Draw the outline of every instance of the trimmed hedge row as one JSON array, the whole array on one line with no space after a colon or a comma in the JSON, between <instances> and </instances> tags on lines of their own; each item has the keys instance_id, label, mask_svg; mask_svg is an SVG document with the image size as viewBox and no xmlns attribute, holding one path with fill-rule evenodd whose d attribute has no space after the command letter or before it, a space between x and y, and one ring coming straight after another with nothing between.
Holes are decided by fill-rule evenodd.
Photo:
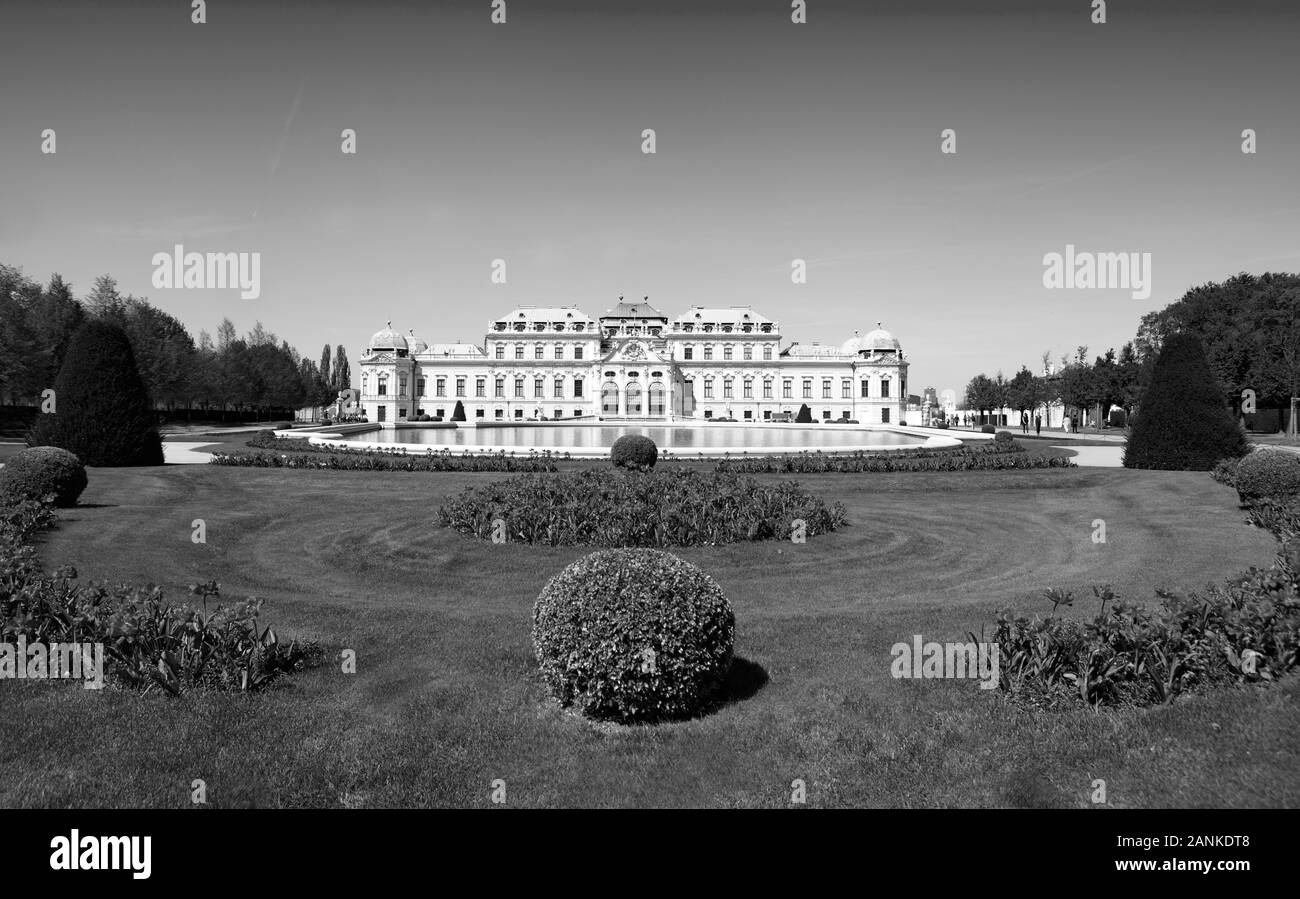
<instances>
[{"instance_id":1,"label":"trimmed hedge row","mask_svg":"<svg viewBox=\"0 0 1300 899\"><path fill-rule=\"evenodd\" d=\"M741 541L790 538L795 520L802 520L804 536L821 535L844 525L848 519L842 503L827 504L792 482L768 486L734 474L673 467L644 473L607 468L578 470L548 476L530 475L467 488L438 509L439 523L462 533L490 540L503 521L508 541L550 545L633 546L659 547L724 544Z\"/></svg>"},{"instance_id":2,"label":"trimmed hedge row","mask_svg":"<svg viewBox=\"0 0 1300 899\"><path fill-rule=\"evenodd\" d=\"M432 472L454 471L471 472L554 472L558 470L557 462L561 457L548 451L519 456L502 452L491 454L454 453L445 450L423 454L351 451L344 453L296 453L249 452L214 453L210 463L216 465L243 467L332 470L337 471L389 471Z\"/></svg>"},{"instance_id":3,"label":"trimmed hedge row","mask_svg":"<svg viewBox=\"0 0 1300 899\"><path fill-rule=\"evenodd\" d=\"M771 473L947 472L985 470L1020 470L1075 467L1068 458L1031 455L1017 444L1007 444L996 440L984 445L974 446L963 445L952 449L875 452L857 452L846 454L803 452L796 455L729 458L718 462L717 470L722 472Z\"/></svg>"}]
</instances>

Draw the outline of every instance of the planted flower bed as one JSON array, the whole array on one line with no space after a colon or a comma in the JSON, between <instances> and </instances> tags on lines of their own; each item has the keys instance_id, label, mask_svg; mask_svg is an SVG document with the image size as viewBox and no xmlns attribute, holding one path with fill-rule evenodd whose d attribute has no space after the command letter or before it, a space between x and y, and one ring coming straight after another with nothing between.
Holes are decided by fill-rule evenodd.
<instances>
[{"instance_id":1,"label":"planted flower bed","mask_svg":"<svg viewBox=\"0 0 1300 899\"><path fill-rule=\"evenodd\" d=\"M802 533L810 537L840 528L848 521L842 503L827 504L793 482L769 485L731 473L672 467L643 472L609 469L586 469L553 475L533 475L467 488L438 510L440 524L482 539L492 539L495 533L510 541L549 545L632 546L660 547L722 544L748 540L789 539L797 521L802 522Z\"/></svg>"}]
</instances>

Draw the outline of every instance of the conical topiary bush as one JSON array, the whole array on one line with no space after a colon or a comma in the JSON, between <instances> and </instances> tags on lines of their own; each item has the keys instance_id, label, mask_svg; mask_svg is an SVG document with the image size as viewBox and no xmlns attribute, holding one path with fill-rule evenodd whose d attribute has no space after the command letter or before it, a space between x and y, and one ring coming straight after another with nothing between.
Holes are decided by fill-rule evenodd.
<instances>
[{"instance_id":1,"label":"conical topiary bush","mask_svg":"<svg viewBox=\"0 0 1300 899\"><path fill-rule=\"evenodd\" d=\"M152 403L139 373L129 339L119 326L93 318L78 329L70 341L63 365L55 381L54 412L40 414L27 439L28 446L57 446L73 453L89 466L131 466L163 464L163 453Z\"/></svg>"},{"instance_id":2,"label":"conical topiary bush","mask_svg":"<svg viewBox=\"0 0 1300 899\"><path fill-rule=\"evenodd\" d=\"M1210 368L1198 339L1188 334L1176 334L1167 338L1154 366L1150 382L1132 426L1123 456L1123 466L1131 468L1177 470L1210 470L1219 459L1240 457L1250 449L1245 434L1230 412L1226 399Z\"/></svg>"}]
</instances>

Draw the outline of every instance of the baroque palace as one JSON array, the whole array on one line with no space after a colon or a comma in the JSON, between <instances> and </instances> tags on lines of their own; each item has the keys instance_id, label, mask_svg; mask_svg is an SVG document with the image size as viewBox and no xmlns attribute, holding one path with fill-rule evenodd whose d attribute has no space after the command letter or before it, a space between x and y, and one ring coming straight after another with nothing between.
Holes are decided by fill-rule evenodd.
<instances>
[{"instance_id":1,"label":"baroque palace","mask_svg":"<svg viewBox=\"0 0 1300 899\"><path fill-rule=\"evenodd\" d=\"M694 307L672 319L645 301L620 301L597 320L573 306L518 308L491 323L483 344L430 344L387 327L373 335L360 359L360 408L371 422L399 423L425 415L449 420L459 399L467 420L483 423L585 417L646 420L729 419L758 422L795 415L805 403L816 420L856 420L863 424L902 424L907 401L907 360L896 337L879 328L838 345L792 343L783 348L779 324L746 306Z\"/></svg>"}]
</instances>

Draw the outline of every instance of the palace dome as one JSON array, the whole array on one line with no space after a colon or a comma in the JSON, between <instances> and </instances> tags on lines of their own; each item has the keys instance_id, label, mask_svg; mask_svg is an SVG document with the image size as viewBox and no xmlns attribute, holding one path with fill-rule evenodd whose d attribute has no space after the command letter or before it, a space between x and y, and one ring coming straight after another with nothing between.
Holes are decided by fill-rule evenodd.
<instances>
[{"instance_id":1,"label":"palace dome","mask_svg":"<svg viewBox=\"0 0 1300 899\"><path fill-rule=\"evenodd\" d=\"M377 349L404 350L408 349L408 344L406 338L398 332L393 330L389 321L386 328L375 333L370 340L369 349L373 350Z\"/></svg>"},{"instance_id":2,"label":"palace dome","mask_svg":"<svg viewBox=\"0 0 1300 899\"><path fill-rule=\"evenodd\" d=\"M860 349L871 352L901 352L901 344L890 332L880 327L881 323L877 322L877 329L873 330L860 339Z\"/></svg>"},{"instance_id":3,"label":"palace dome","mask_svg":"<svg viewBox=\"0 0 1300 899\"><path fill-rule=\"evenodd\" d=\"M410 332L409 348L412 355L424 352L428 349L428 344L414 335L413 328Z\"/></svg>"}]
</instances>

